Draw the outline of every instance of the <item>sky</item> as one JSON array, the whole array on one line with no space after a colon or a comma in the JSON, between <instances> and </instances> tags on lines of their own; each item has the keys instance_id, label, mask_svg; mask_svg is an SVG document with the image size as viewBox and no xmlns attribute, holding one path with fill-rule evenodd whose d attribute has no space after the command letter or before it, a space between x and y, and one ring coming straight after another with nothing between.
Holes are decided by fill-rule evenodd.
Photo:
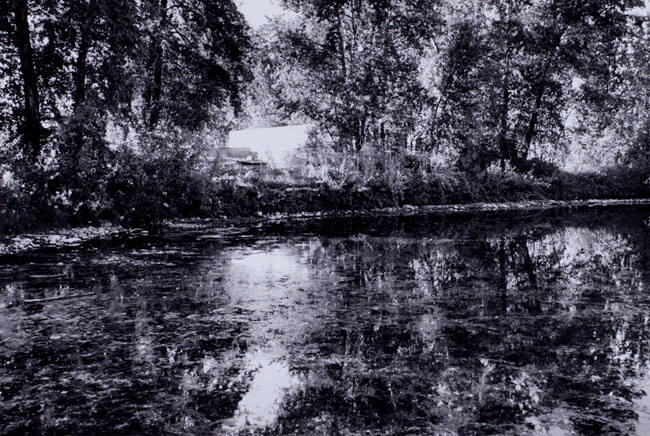
<instances>
[{"instance_id":1,"label":"sky","mask_svg":"<svg viewBox=\"0 0 650 436\"><path fill-rule=\"evenodd\" d=\"M251 27L256 28L266 23L267 19L266 18L267 16L271 17L280 15L287 12L279 5L280 0L237 0L237 4L251 26ZM634 13L638 15L643 15L650 14L650 0L644 0L645 4L645 8L643 7L635 9Z\"/></svg>"},{"instance_id":2,"label":"sky","mask_svg":"<svg viewBox=\"0 0 650 436\"><path fill-rule=\"evenodd\" d=\"M255 28L265 24L267 20L267 16L271 17L283 14L285 12L283 8L279 6L279 0L237 0L237 4L251 26L251 27Z\"/></svg>"}]
</instances>

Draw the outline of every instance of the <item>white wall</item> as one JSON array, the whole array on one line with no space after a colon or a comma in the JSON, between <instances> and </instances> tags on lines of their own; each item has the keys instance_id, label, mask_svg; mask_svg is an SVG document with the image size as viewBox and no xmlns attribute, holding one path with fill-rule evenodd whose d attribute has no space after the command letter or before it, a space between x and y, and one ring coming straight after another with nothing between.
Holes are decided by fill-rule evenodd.
<instances>
[{"instance_id":1,"label":"white wall","mask_svg":"<svg viewBox=\"0 0 650 436\"><path fill-rule=\"evenodd\" d=\"M248 148L257 154L260 159L276 167L285 167L290 166L290 160L297 155L300 149L306 145L310 132L314 127L309 124L270 128L250 129L229 132L227 148Z\"/></svg>"}]
</instances>

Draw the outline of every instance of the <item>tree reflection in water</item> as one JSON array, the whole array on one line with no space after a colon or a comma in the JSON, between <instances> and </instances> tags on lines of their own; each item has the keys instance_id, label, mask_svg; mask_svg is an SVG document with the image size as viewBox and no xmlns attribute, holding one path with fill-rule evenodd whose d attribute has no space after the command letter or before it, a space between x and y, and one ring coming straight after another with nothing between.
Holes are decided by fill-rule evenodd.
<instances>
[{"instance_id":1,"label":"tree reflection in water","mask_svg":"<svg viewBox=\"0 0 650 436\"><path fill-rule=\"evenodd\" d=\"M418 217L368 221L325 222L257 229L229 238L211 238L209 229L64 252L31 254L0 269L2 283L0 364L2 432L78 432L263 433L496 434L560 434L643 433L650 429L648 339L649 281L647 212L639 211L585 212L538 218L499 216L454 220ZM48 295L66 286L72 291L92 287L100 293L94 298L36 305L22 304L20 299ZM39 277L67 271L53 280Z\"/></svg>"}]
</instances>

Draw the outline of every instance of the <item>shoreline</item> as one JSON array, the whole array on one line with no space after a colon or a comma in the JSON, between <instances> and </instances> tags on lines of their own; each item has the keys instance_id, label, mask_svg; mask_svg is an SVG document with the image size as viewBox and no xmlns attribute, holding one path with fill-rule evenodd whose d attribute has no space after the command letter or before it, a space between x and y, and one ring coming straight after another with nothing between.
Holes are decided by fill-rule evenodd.
<instances>
[{"instance_id":1,"label":"shoreline","mask_svg":"<svg viewBox=\"0 0 650 436\"><path fill-rule=\"evenodd\" d=\"M164 221L161 226L162 229L183 230L195 230L207 226L220 225L226 227L235 227L266 222L305 220L333 218L339 217L343 218L366 217L371 216L398 217L402 216L467 214L484 212L537 211L555 209L573 209L589 207L650 206L650 198L639 198L635 199L577 200L538 200L511 202L487 202L416 206L409 205L369 209L287 213L276 213L246 217L177 219ZM110 225L101 227L68 228L39 233L27 233L10 236L6 235L0 239L0 256L17 254L40 249L57 249L79 246L86 242L111 239L117 237L134 237L148 234L147 230Z\"/></svg>"},{"instance_id":2,"label":"shoreline","mask_svg":"<svg viewBox=\"0 0 650 436\"><path fill-rule=\"evenodd\" d=\"M637 199L573 200L539 200L504 202L482 202L415 206L409 205L361 210L340 211L326 212L289 214L285 217L281 214L273 214L268 216L268 220L299 218L309 219L342 216L346 217L363 216L409 216L434 214L447 215L467 213L501 211L528 211L571 208L594 207L627 206L639 206L650 205L650 198L639 198Z\"/></svg>"}]
</instances>

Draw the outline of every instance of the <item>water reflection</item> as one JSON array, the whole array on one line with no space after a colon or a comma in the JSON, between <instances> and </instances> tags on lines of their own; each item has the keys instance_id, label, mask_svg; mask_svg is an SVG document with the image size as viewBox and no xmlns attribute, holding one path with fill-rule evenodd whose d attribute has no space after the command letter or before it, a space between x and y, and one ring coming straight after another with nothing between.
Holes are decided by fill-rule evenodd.
<instances>
[{"instance_id":1,"label":"water reflection","mask_svg":"<svg viewBox=\"0 0 650 436\"><path fill-rule=\"evenodd\" d=\"M298 377L291 373L288 365L279 356L275 357L268 352L256 351L248 354L245 358L248 370L255 371L248 390L239 403L232 419L224 426L223 430L230 433L238 433L243 430L250 429L258 430L267 428L276 423L284 398L299 384Z\"/></svg>"},{"instance_id":2,"label":"water reflection","mask_svg":"<svg viewBox=\"0 0 650 436\"><path fill-rule=\"evenodd\" d=\"M205 434L366 434L644 434L650 430L649 311L648 212L638 210L602 213L584 212L558 216L544 215L535 220L499 216L456 222L417 217L381 222L360 221L250 230L249 234L214 237L209 229L52 253L35 253L7 261L0 271L0 408L2 433L83 432ZM24 299L58 295L63 288L72 294L94 290L95 297L38 304L23 304Z\"/></svg>"}]
</instances>

